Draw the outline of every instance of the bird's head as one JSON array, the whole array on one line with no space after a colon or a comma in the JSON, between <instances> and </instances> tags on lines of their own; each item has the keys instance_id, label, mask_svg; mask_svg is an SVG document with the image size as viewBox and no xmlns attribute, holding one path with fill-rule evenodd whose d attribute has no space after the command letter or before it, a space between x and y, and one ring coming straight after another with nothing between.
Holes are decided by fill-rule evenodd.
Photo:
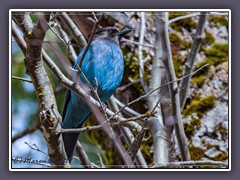
<instances>
[{"instance_id":1,"label":"bird's head","mask_svg":"<svg viewBox=\"0 0 240 180\"><path fill-rule=\"evenodd\" d=\"M97 30L94 36L94 39L106 39L116 42L118 45L121 38L122 37L132 31L132 29L128 29L120 31L117 27L113 26L115 27L108 27L102 28Z\"/></svg>"}]
</instances>

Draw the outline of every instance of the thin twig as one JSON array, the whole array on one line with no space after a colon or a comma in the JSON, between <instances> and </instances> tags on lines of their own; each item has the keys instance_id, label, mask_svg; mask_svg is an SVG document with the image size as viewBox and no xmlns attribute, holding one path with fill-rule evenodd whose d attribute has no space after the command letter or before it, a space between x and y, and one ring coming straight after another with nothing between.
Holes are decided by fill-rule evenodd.
<instances>
[{"instance_id":1,"label":"thin twig","mask_svg":"<svg viewBox=\"0 0 240 180\"><path fill-rule=\"evenodd\" d=\"M19 80L30 83L32 83L32 80L20 77L12 76L12 79Z\"/></svg>"},{"instance_id":2,"label":"thin twig","mask_svg":"<svg viewBox=\"0 0 240 180\"><path fill-rule=\"evenodd\" d=\"M195 71L191 73L181 77L181 78L176 79L166 83L155 89L151 91L150 91L144 95L143 95L136 99L123 106L124 107L120 108L120 110L114 113L113 116L115 116L124 109L129 106L145 98L156 91L163 87L176 82L180 81L185 78L189 76L193 76L195 74L199 71L203 69L204 68L210 64L206 64L202 66ZM108 119L113 118L115 117L111 117Z\"/></svg>"},{"instance_id":3,"label":"thin twig","mask_svg":"<svg viewBox=\"0 0 240 180\"><path fill-rule=\"evenodd\" d=\"M99 22L102 20L103 16L101 14L98 20L96 19L95 23L92 29L91 35L90 36L86 47L80 60L79 64L80 68L82 64L85 56L90 46L94 36L98 27Z\"/></svg>"},{"instance_id":4,"label":"thin twig","mask_svg":"<svg viewBox=\"0 0 240 180\"><path fill-rule=\"evenodd\" d=\"M28 142L25 142L26 145L30 148L34 150L42 153L48 156L48 153L45 152L39 149L37 145L35 144L30 145Z\"/></svg>"},{"instance_id":5,"label":"thin twig","mask_svg":"<svg viewBox=\"0 0 240 180\"><path fill-rule=\"evenodd\" d=\"M155 49L155 46L154 45L142 43L142 44L138 42L133 41L125 38L123 38L122 37L121 42L127 42L132 44L139 45L151 48Z\"/></svg>"},{"instance_id":6,"label":"thin twig","mask_svg":"<svg viewBox=\"0 0 240 180\"><path fill-rule=\"evenodd\" d=\"M92 168L91 162L88 157L80 142L78 140L76 146L75 150L78 156L80 161L81 161L82 165L84 165L84 167L91 168Z\"/></svg>"},{"instance_id":7,"label":"thin twig","mask_svg":"<svg viewBox=\"0 0 240 180\"><path fill-rule=\"evenodd\" d=\"M92 86L90 82L82 71L81 68L82 63L87 52L90 46L94 36L98 27L98 25L101 20L103 16L101 15L99 19L97 21L96 15L95 17L95 13L93 13L96 21L95 22L94 26L92 30L91 35L88 42L86 47L78 64L76 61L76 59L74 62L76 66L77 70L77 74L82 76L86 82L88 86L91 90L97 101L99 102L100 106L101 109L104 114L106 119L108 118L107 114L106 113L105 108L104 108L100 98L97 92L97 89Z\"/></svg>"},{"instance_id":8,"label":"thin twig","mask_svg":"<svg viewBox=\"0 0 240 180\"><path fill-rule=\"evenodd\" d=\"M123 134L128 145L132 144L132 143L134 140L134 136L131 131L130 129L131 127L130 128L126 127L123 126L125 125L123 125L119 126L120 129ZM141 151L138 151L136 155L136 160L137 166L144 167L142 168L146 168L148 167L146 162ZM117 104L117 100L113 95L110 99L110 102L112 106L114 111L118 111L119 109L119 108ZM139 124L139 129L138 127L137 131L140 132L142 128ZM133 122L131 121L129 121L128 124L133 124ZM136 113L136 116L140 116L140 114L138 113ZM119 115L122 116L121 112Z\"/></svg>"},{"instance_id":9,"label":"thin twig","mask_svg":"<svg viewBox=\"0 0 240 180\"><path fill-rule=\"evenodd\" d=\"M184 19L193 17L198 16L201 14L199 13L191 13L193 14L189 14L177 17L168 21L168 24L170 24L177 21Z\"/></svg>"},{"instance_id":10,"label":"thin twig","mask_svg":"<svg viewBox=\"0 0 240 180\"><path fill-rule=\"evenodd\" d=\"M80 47L81 48L85 46L87 44L85 39L83 35L79 29L69 16L66 12L61 12L63 13L59 16L60 18L66 26L68 29L69 27L69 29L77 43Z\"/></svg>"},{"instance_id":11,"label":"thin twig","mask_svg":"<svg viewBox=\"0 0 240 180\"><path fill-rule=\"evenodd\" d=\"M12 143L13 143L20 138L28 134L30 134L34 132L39 129L39 124L37 124L29 128L17 135L12 138Z\"/></svg>"},{"instance_id":12,"label":"thin twig","mask_svg":"<svg viewBox=\"0 0 240 180\"><path fill-rule=\"evenodd\" d=\"M12 34L16 42L24 55L25 57L26 53L26 46L27 46L24 39L23 38L19 31L20 31L17 26L15 22L12 20Z\"/></svg>"},{"instance_id":13,"label":"thin twig","mask_svg":"<svg viewBox=\"0 0 240 180\"><path fill-rule=\"evenodd\" d=\"M142 114L142 115L125 119L122 118L119 122L119 118L114 119L110 119L104 122L103 124L99 125L92 126L88 126L81 128L75 128L63 129L59 130L58 134L75 133L84 133L86 131L95 130L103 127L106 123L111 123L109 124L113 126L120 125L124 125L134 121L143 120L145 119L143 118L148 118L154 116L154 113L150 112L145 113L147 114Z\"/></svg>"},{"instance_id":14,"label":"thin twig","mask_svg":"<svg viewBox=\"0 0 240 180\"><path fill-rule=\"evenodd\" d=\"M125 110L125 112L132 116L140 116L141 114L132 109L128 107L127 107L123 110ZM120 108L124 106L125 105L114 96L111 96L110 100L112 98ZM117 112L119 110L118 108Z\"/></svg>"},{"instance_id":15,"label":"thin twig","mask_svg":"<svg viewBox=\"0 0 240 180\"><path fill-rule=\"evenodd\" d=\"M130 86L136 83L140 82L140 79L136 79L138 80L133 80L129 83L125 85L121 86L117 88L117 91L122 91L129 87ZM130 78L129 77L129 79L130 79Z\"/></svg>"},{"instance_id":16,"label":"thin twig","mask_svg":"<svg viewBox=\"0 0 240 180\"><path fill-rule=\"evenodd\" d=\"M106 168L106 167L103 162L101 155L98 153L97 153L101 167L100 165L101 168Z\"/></svg>"}]
</instances>

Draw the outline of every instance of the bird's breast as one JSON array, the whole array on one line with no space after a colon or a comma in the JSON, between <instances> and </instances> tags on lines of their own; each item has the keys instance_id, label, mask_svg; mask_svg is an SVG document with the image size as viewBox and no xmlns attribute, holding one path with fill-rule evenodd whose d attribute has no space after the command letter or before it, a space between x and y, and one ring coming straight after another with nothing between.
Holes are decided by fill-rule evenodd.
<instances>
[{"instance_id":1,"label":"bird's breast","mask_svg":"<svg viewBox=\"0 0 240 180\"><path fill-rule=\"evenodd\" d=\"M102 41L96 42L95 40L90 47L82 65L82 70L90 82L94 87L98 86L98 90L99 96L103 102L107 101L114 92L121 82L123 74L124 68L124 62L122 52L120 48L116 43L106 41Z\"/></svg>"}]
</instances>

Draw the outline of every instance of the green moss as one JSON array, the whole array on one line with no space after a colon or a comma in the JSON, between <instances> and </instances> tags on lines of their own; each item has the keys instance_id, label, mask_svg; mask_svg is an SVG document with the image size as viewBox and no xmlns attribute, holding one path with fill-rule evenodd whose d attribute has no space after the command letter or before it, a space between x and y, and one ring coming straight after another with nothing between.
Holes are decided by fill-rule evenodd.
<instances>
[{"instance_id":1,"label":"green moss","mask_svg":"<svg viewBox=\"0 0 240 180\"><path fill-rule=\"evenodd\" d=\"M169 19L173 19L177 17L186 15L189 13L185 12L179 11L181 12L169 12Z\"/></svg>"},{"instance_id":2,"label":"green moss","mask_svg":"<svg viewBox=\"0 0 240 180\"><path fill-rule=\"evenodd\" d=\"M212 65L216 67L218 65L228 60L228 44L214 44L211 49L209 49L203 48L204 53L205 51L206 59L204 61L197 63L196 64L196 68L200 68L202 66L206 64ZM207 69L206 67L205 69ZM208 67L209 69L209 66Z\"/></svg>"},{"instance_id":3,"label":"green moss","mask_svg":"<svg viewBox=\"0 0 240 180\"><path fill-rule=\"evenodd\" d=\"M170 26L177 31L181 31L182 28L184 28L189 31L191 31L192 28L196 28L196 22L191 18L187 18L171 23ZM181 16L187 15L189 13L185 12L170 12L169 15L169 19L171 19Z\"/></svg>"},{"instance_id":4,"label":"green moss","mask_svg":"<svg viewBox=\"0 0 240 180\"><path fill-rule=\"evenodd\" d=\"M194 134L194 127L190 124L187 122L185 123L184 124L184 131L188 139L192 139L191 138Z\"/></svg>"},{"instance_id":5,"label":"green moss","mask_svg":"<svg viewBox=\"0 0 240 180\"><path fill-rule=\"evenodd\" d=\"M227 58L228 56L228 44L214 44L212 48L208 50L207 49L205 53L206 55L207 56L212 56L222 58Z\"/></svg>"},{"instance_id":6,"label":"green moss","mask_svg":"<svg viewBox=\"0 0 240 180\"><path fill-rule=\"evenodd\" d=\"M130 53L130 49L129 51L126 47L123 51L124 58L125 62L124 75L128 76L127 77L131 76L130 77L134 79L134 80L139 78L139 74L138 71L139 67L137 62L133 59L133 55L134 54Z\"/></svg>"},{"instance_id":7,"label":"green moss","mask_svg":"<svg viewBox=\"0 0 240 180\"><path fill-rule=\"evenodd\" d=\"M214 37L211 33L207 32L205 32L205 36L204 43L211 44L213 44L215 42L215 38Z\"/></svg>"},{"instance_id":8,"label":"green moss","mask_svg":"<svg viewBox=\"0 0 240 180\"><path fill-rule=\"evenodd\" d=\"M202 148L193 146L192 145L189 147L190 157L191 155L191 160L201 160L204 156L204 152L205 152Z\"/></svg>"},{"instance_id":9,"label":"green moss","mask_svg":"<svg viewBox=\"0 0 240 180\"><path fill-rule=\"evenodd\" d=\"M191 47L191 43L188 42L180 38L176 33L172 32L169 33L169 38L172 45L175 48L179 50L185 50L190 48Z\"/></svg>"},{"instance_id":10,"label":"green moss","mask_svg":"<svg viewBox=\"0 0 240 180\"><path fill-rule=\"evenodd\" d=\"M197 118L193 118L190 120L190 124L195 127L197 127L195 128L199 130L201 126L201 120Z\"/></svg>"},{"instance_id":11,"label":"green moss","mask_svg":"<svg viewBox=\"0 0 240 180\"><path fill-rule=\"evenodd\" d=\"M228 159L228 154L226 152L222 152L220 153L214 157L213 158L209 158L215 161L224 161Z\"/></svg>"},{"instance_id":12,"label":"green moss","mask_svg":"<svg viewBox=\"0 0 240 180\"><path fill-rule=\"evenodd\" d=\"M199 76L195 76L191 78L191 82L192 84L196 84L199 86L197 87L202 87L202 86L204 83L206 79L206 76L205 75L201 75Z\"/></svg>"},{"instance_id":13,"label":"green moss","mask_svg":"<svg viewBox=\"0 0 240 180\"><path fill-rule=\"evenodd\" d=\"M192 118L189 122L185 122L184 125L184 130L186 135L189 140L191 139L191 138L194 134L195 130L199 130L201 126L201 120L198 118L196 118L192 117Z\"/></svg>"},{"instance_id":14,"label":"green moss","mask_svg":"<svg viewBox=\"0 0 240 180\"><path fill-rule=\"evenodd\" d=\"M220 133L221 135L221 139L225 141L228 139L228 129L221 124L219 124L216 128L216 133Z\"/></svg>"},{"instance_id":15,"label":"green moss","mask_svg":"<svg viewBox=\"0 0 240 180\"><path fill-rule=\"evenodd\" d=\"M227 19L223 16L209 16L209 22L214 22L215 24L219 23L220 25L228 27L228 23Z\"/></svg>"},{"instance_id":16,"label":"green moss","mask_svg":"<svg viewBox=\"0 0 240 180\"><path fill-rule=\"evenodd\" d=\"M215 106L216 100L215 96L214 95L211 95L207 96L199 100L197 100L193 99L189 105L188 104L186 108L183 112L183 115L187 116L188 115L192 115L190 114L196 113L201 116L203 113L211 109Z\"/></svg>"}]
</instances>

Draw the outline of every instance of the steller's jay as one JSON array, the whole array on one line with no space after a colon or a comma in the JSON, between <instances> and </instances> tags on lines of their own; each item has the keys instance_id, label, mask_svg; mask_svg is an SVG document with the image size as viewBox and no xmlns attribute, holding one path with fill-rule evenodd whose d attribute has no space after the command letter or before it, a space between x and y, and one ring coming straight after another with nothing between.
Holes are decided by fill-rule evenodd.
<instances>
[{"instance_id":1,"label":"steller's jay","mask_svg":"<svg viewBox=\"0 0 240 180\"><path fill-rule=\"evenodd\" d=\"M102 102L106 102L114 92L119 85L122 79L124 68L124 61L122 52L119 45L120 38L131 31L130 29L121 31L115 27L105 27L107 28L102 28L95 33L94 37L81 65L81 69L93 87L97 86L96 85L96 79L98 86L97 92ZM65 103L63 109L63 113L62 117L63 119L62 128L66 129L71 128L80 128L84 123L88 117L91 113L91 108L77 95L71 90L66 91ZM63 134L63 139L66 153L69 160L71 162L78 137L80 133L74 133L70 134ZM79 63L85 49L84 47L77 58L77 63ZM84 82L83 78L80 74L79 78ZM77 65L74 65L75 70Z\"/></svg>"}]
</instances>

